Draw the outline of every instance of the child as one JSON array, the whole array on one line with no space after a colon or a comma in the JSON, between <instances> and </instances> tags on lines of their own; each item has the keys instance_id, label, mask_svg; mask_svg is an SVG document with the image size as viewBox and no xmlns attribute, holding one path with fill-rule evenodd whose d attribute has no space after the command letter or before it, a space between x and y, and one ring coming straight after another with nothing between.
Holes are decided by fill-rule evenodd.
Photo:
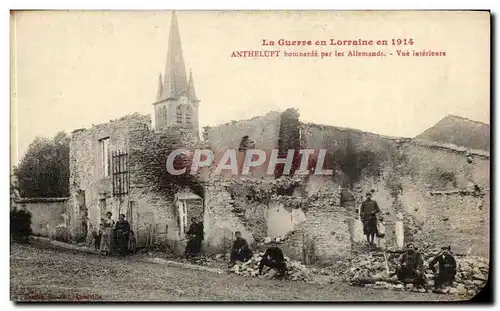
<instances>
[{"instance_id":1,"label":"child","mask_svg":"<svg viewBox=\"0 0 500 311\"><path fill-rule=\"evenodd\" d=\"M100 250L101 239L103 231L103 224L100 224L98 232L93 231L93 233L92 233L95 243L95 250L98 251Z\"/></svg>"},{"instance_id":2,"label":"child","mask_svg":"<svg viewBox=\"0 0 500 311\"><path fill-rule=\"evenodd\" d=\"M128 246L130 253L135 253L136 249L136 238L133 230L130 230L129 235L129 246Z\"/></svg>"}]
</instances>

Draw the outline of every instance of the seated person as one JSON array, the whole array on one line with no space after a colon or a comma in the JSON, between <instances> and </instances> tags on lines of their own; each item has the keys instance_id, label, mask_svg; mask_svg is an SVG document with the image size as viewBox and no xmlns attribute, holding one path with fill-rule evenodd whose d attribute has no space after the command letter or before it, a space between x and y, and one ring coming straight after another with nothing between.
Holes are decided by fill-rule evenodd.
<instances>
[{"instance_id":1,"label":"seated person","mask_svg":"<svg viewBox=\"0 0 500 311\"><path fill-rule=\"evenodd\" d=\"M236 239L233 243L230 260L230 264L234 264L236 261L240 261L244 262L249 260L253 256L253 252L250 249L247 242L242 236L240 231L236 231L235 233Z\"/></svg>"},{"instance_id":2,"label":"seated person","mask_svg":"<svg viewBox=\"0 0 500 311\"><path fill-rule=\"evenodd\" d=\"M457 265L455 258L451 254L451 246L442 247L442 252L435 257L429 264L430 269L436 274L435 278L435 289L438 290L445 286L452 286L455 278ZM435 266L438 262L439 270L437 275Z\"/></svg>"},{"instance_id":3,"label":"seated person","mask_svg":"<svg viewBox=\"0 0 500 311\"><path fill-rule=\"evenodd\" d=\"M262 274L262 270L265 265L271 268L277 269L279 273L278 276L280 277L284 277L286 272L286 264L283 253L281 249L277 247L276 241L273 241L270 247L266 251L263 256L260 262L259 269L259 274Z\"/></svg>"},{"instance_id":4,"label":"seated person","mask_svg":"<svg viewBox=\"0 0 500 311\"><path fill-rule=\"evenodd\" d=\"M399 280L405 284L408 283L413 283L415 287L422 287L426 290L426 284L424 272L424 262L422 257L420 253L415 249L414 244L410 243L407 245L405 253L403 253L399 259L399 263L396 269L397 276Z\"/></svg>"}]
</instances>

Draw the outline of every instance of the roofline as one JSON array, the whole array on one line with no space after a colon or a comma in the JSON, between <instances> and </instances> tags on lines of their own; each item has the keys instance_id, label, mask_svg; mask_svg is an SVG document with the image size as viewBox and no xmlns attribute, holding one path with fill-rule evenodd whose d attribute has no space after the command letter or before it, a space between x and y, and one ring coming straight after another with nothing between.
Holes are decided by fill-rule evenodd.
<instances>
[{"instance_id":1,"label":"roofline","mask_svg":"<svg viewBox=\"0 0 500 311\"><path fill-rule=\"evenodd\" d=\"M455 118L478 124L484 125L489 127L490 125L479 121L475 121L467 118L451 114L449 114L427 129L421 133L415 136L414 138L418 138L422 136L435 127L444 121L448 118Z\"/></svg>"},{"instance_id":2,"label":"roofline","mask_svg":"<svg viewBox=\"0 0 500 311\"><path fill-rule=\"evenodd\" d=\"M443 120L448 117L452 117L461 119L471 122L480 124L488 126L490 126L489 124L479 121L474 120L464 117L456 115L451 114L447 115L445 118L441 119Z\"/></svg>"}]
</instances>

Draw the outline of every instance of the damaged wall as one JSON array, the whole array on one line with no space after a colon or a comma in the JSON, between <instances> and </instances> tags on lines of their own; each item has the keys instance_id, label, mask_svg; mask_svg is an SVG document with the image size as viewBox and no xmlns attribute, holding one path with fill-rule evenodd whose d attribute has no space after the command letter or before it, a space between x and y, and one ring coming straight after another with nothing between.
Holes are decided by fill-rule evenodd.
<instances>
[{"instance_id":1,"label":"damaged wall","mask_svg":"<svg viewBox=\"0 0 500 311\"><path fill-rule=\"evenodd\" d=\"M130 191L128 199L134 205L133 212L135 216L134 225L138 246L157 246L168 247L177 252L182 252L185 245L184 241L180 241L179 222L178 216L173 196L169 196L158 189L158 182L150 177L150 170L144 169L147 167L158 167L158 161L161 162L160 166L164 166L164 162L156 156L152 154L143 155L145 148L158 146L144 146L144 144L152 141L159 140L162 134L150 131L148 127L137 123L135 126L131 127L128 135L131 167L130 176ZM178 133L182 136L186 133Z\"/></svg>"},{"instance_id":2,"label":"damaged wall","mask_svg":"<svg viewBox=\"0 0 500 311\"><path fill-rule=\"evenodd\" d=\"M344 128L311 124L300 124L300 147L315 149L326 148L328 154L338 152L347 146L356 152L356 163L340 163L345 167L335 168L334 176L326 177L311 176L298 182L299 186L279 188L282 180L253 178L246 180L240 176L220 180L211 175L204 182L204 203L205 249L209 252L228 251L237 230L250 242L259 241L266 237L289 236L284 248L290 257L322 262L331 261L351 251L351 241L363 242L362 228L356 212L368 191L374 190L373 197L382 209L386 231L386 244L390 247L398 245L395 230L399 212L404 213L407 239L422 237L416 241L450 244L453 248L465 247L464 251L477 253L488 250L489 208L489 153L472 152L473 163L467 163L464 149L415 140L392 138ZM102 199L115 216L120 212L128 211L140 244L165 243L179 250L184 246L179 239L179 229L176 210L171 199L157 190L144 175L146 162L139 163L133 154L144 147L141 143L151 138L149 118L136 116L125 118L87 130L74 132L70 148L72 231L79 231L79 190L85 191L84 196L92 223L97 224L103 212L98 208ZM238 149L242 137L246 135L255 142L255 148L270 150L278 147L285 149L295 144L296 135L290 136L280 127L282 114L271 112L264 116L207 128L204 145L217 152L226 148ZM110 196L111 178L102 176L99 155L99 139L110 136L110 150L122 149L130 151L130 194L119 200ZM448 191L470 187L471 183L478 185L485 194L482 200L475 197L455 195L436 196L429 193L435 191ZM356 178L343 171L346 167L359 165L360 160L375 161L377 165L363 167ZM347 188L352 192L354 199L352 205L341 207L340 192ZM295 131L298 123L290 117L290 130ZM412 231L421 223L418 235ZM244 154L240 151L238 160L244 160ZM184 142L183 147L195 147Z\"/></svg>"},{"instance_id":3,"label":"damaged wall","mask_svg":"<svg viewBox=\"0 0 500 311\"><path fill-rule=\"evenodd\" d=\"M215 252L229 251L234 239L234 232L241 231L242 235L250 244L254 242L253 235L247 229L233 211L234 207L234 201L228 189L230 183L226 181L213 180L205 184L205 205L204 226L205 238L204 242L206 251Z\"/></svg>"},{"instance_id":4,"label":"damaged wall","mask_svg":"<svg viewBox=\"0 0 500 311\"><path fill-rule=\"evenodd\" d=\"M405 230L404 234L406 242L413 241L422 246L427 244L439 246L450 245L458 252L487 256L489 249L489 157L485 152L472 153L472 163L467 162L465 148L420 141L406 141L400 149L402 156L399 163L393 155L384 165L381 178L364 177L353 189L358 209L366 192L374 189L373 198L382 210L382 216L386 225L386 237L384 241L387 247L399 247L394 227L398 221L398 212L402 213ZM474 183L479 186L481 194L474 194ZM358 237L362 241L361 227L358 223Z\"/></svg>"},{"instance_id":5,"label":"damaged wall","mask_svg":"<svg viewBox=\"0 0 500 311\"><path fill-rule=\"evenodd\" d=\"M140 142L156 134L150 130L150 116L132 115L104 124L98 125L86 130L73 131L70 149L70 180L72 231L72 237L80 235L82 231L82 221L84 217L81 206L88 210L88 230L87 239L91 237L90 233L98 228L99 223L107 211L111 211L115 221L120 213L125 214L136 235L138 246L148 246L165 243L177 250L182 248L179 238L177 219L172 200L156 190L154 186L143 176L145 172L143 166L149 163L140 163L135 156L136 149L141 147ZM109 138L108 152L121 151L128 154L129 187L127 195L113 196L113 188L111 168L111 163L109 163L110 174L106 177L103 171L102 162L103 153L100 139Z\"/></svg>"},{"instance_id":6,"label":"damaged wall","mask_svg":"<svg viewBox=\"0 0 500 311\"><path fill-rule=\"evenodd\" d=\"M101 140L108 139L108 152L128 150L128 135L130 127L137 122L144 122L143 118L134 115L125 117L108 123L98 125L88 129L77 130L72 133L70 147L70 175L71 221L71 229L72 237L77 238L83 233L82 221L85 216L83 210L88 210L88 219L89 233L97 229L101 219L109 210L113 213L113 217L117 219L119 213L123 208L123 203L112 197L112 174L105 175L103 161L108 162L108 172L110 172L110 159L104 159ZM91 239L90 234L86 237Z\"/></svg>"},{"instance_id":7,"label":"damaged wall","mask_svg":"<svg viewBox=\"0 0 500 311\"><path fill-rule=\"evenodd\" d=\"M299 208L290 210L288 210L280 203L275 201L271 201L268 205L265 218L266 218L268 230L267 231L267 236L272 237L278 237L287 235L291 231L300 223L307 219L306 215L303 210Z\"/></svg>"},{"instance_id":8,"label":"damaged wall","mask_svg":"<svg viewBox=\"0 0 500 311\"><path fill-rule=\"evenodd\" d=\"M46 237L63 241L67 241L69 238L69 210L70 206L69 202L69 198L23 198L16 202L19 209L23 208L32 214L32 222L31 227L34 235Z\"/></svg>"},{"instance_id":9,"label":"damaged wall","mask_svg":"<svg viewBox=\"0 0 500 311\"><path fill-rule=\"evenodd\" d=\"M207 137L211 145L214 150L230 148L238 149L241 140L244 136L248 135L250 139L255 142L255 148L260 149L267 150L275 148L278 146L278 139L280 127L280 120L281 116L279 112L270 112L266 114L267 115L255 117L251 119L235 121L212 127L207 127L206 129Z\"/></svg>"},{"instance_id":10,"label":"damaged wall","mask_svg":"<svg viewBox=\"0 0 500 311\"><path fill-rule=\"evenodd\" d=\"M341 258L349 255L351 251L351 242L349 234L348 219L344 209L340 207L324 206L319 206L309 209L305 215L307 220L298 223L290 233L287 241L283 246L284 251L291 259L301 260L305 263L331 263Z\"/></svg>"}]
</instances>

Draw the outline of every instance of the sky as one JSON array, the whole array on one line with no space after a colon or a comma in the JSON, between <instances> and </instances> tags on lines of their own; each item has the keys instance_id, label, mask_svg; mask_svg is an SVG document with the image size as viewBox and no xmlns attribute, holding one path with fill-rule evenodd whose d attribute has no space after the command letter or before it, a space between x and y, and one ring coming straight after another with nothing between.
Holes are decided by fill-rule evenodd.
<instances>
[{"instance_id":1,"label":"sky","mask_svg":"<svg viewBox=\"0 0 500 311\"><path fill-rule=\"evenodd\" d=\"M299 108L301 121L348 127L391 136L413 137L426 130L448 114L452 114L487 123L490 117L489 15L484 12L323 12L178 11L177 15L187 71L192 70L197 96L200 100L199 117L200 127L262 115L271 110L284 110L291 107ZM12 52L12 89L11 114L13 165L20 159L36 136L51 137L58 132L84 128L134 113L151 114L158 87L158 74L164 73L171 16L169 11L27 11L13 13L11 22ZM404 47L357 47L359 51L381 51L396 54L396 49L446 51L447 57L400 57L396 56L377 58L358 57L302 58L231 58L232 51L268 49L292 52L325 51L350 51L350 47L297 47L261 46L262 40L328 40L332 38L346 40L361 38L375 40L397 38L411 38L416 44Z\"/></svg>"}]
</instances>

